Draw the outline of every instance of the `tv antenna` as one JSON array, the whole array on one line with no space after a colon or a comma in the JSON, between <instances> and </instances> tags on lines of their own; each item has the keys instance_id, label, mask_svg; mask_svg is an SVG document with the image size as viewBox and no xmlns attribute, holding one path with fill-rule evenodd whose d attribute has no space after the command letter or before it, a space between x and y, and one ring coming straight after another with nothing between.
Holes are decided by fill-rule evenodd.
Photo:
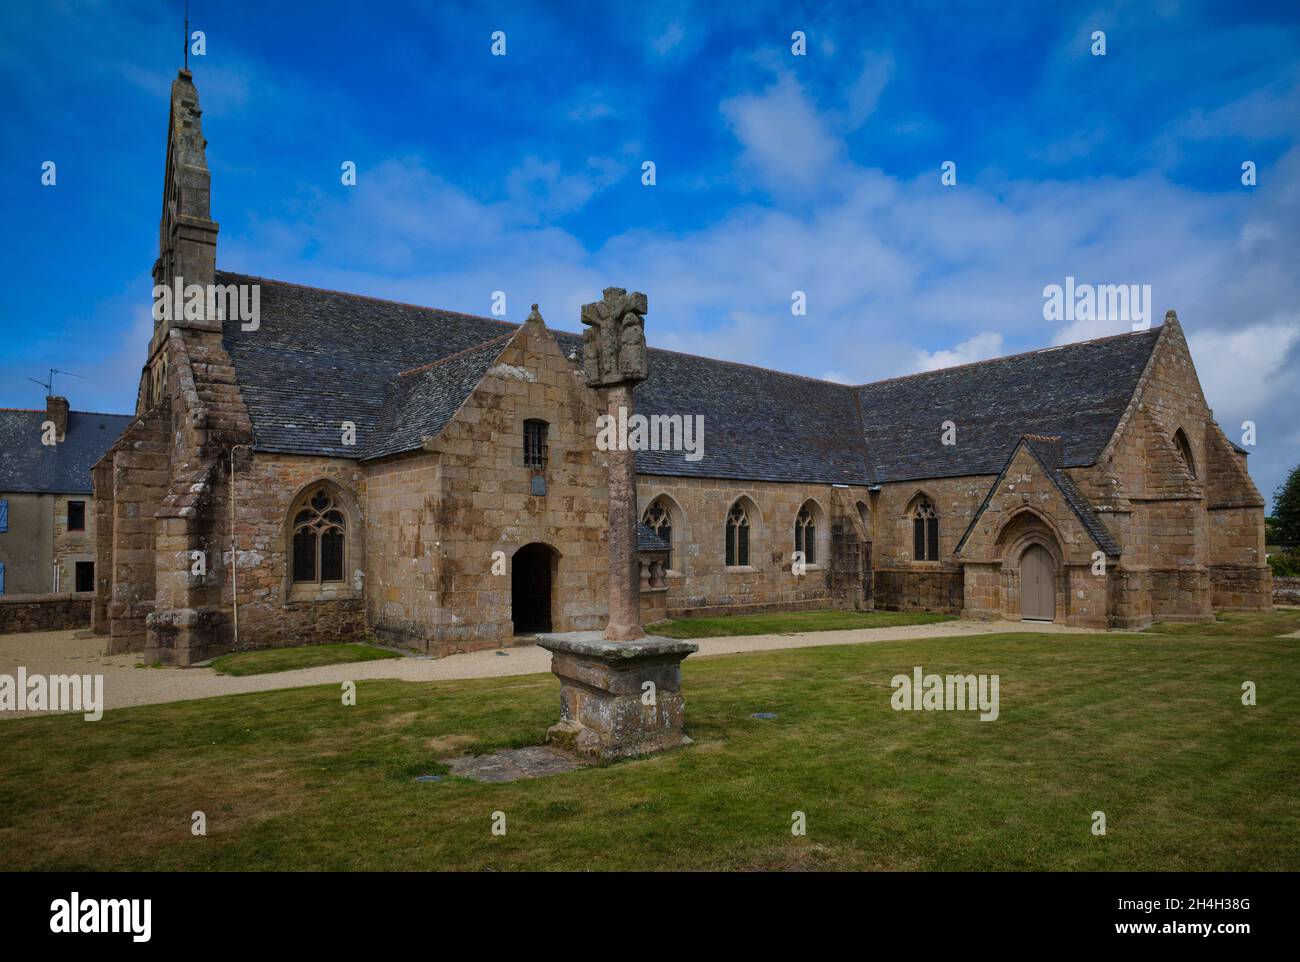
<instances>
[{"instance_id":1,"label":"tv antenna","mask_svg":"<svg viewBox=\"0 0 1300 962\"><path fill-rule=\"evenodd\" d=\"M30 377L27 379L44 387L47 396L53 396L53 390L54 376L57 374L85 379L85 377L81 375L57 369L50 369L48 382L43 382Z\"/></svg>"}]
</instances>

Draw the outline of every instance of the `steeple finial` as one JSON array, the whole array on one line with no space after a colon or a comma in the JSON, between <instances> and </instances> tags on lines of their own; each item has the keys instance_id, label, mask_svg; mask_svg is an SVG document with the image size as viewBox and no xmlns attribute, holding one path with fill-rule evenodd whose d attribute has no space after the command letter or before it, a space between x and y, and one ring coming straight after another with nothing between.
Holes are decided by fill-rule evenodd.
<instances>
[{"instance_id":1,"label":"steeple finial","mask_svg":"<svg viewBox=\"0 0 1300 962\"><path fill-rule=\"evenodd\" d=\"M185 0L184 34L183 41L183 57L184 69L188 71L189 32L188 25L188 0Z\"/></svg>"}]
</instances>

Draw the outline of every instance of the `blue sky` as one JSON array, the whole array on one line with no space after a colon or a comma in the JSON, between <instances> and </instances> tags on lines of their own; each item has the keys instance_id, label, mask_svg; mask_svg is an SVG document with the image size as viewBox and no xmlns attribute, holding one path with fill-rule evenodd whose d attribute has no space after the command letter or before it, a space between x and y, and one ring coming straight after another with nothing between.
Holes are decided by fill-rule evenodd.
<instances>
[{"instance_id":1,"label":"blue sky","mask_svg":"<svg viewBox=\"0 0 1300 962\"><path fill-rule=\"evenodd\" d=\"M1291 2L1051 4L479 3L193 3L190 28L206 31L207 55L190 59L203 106L221 268L486 315L495 289L507 292L508 318L520 320L536 300L551 327L578 330L578 306L610 284L647 291L652 344L854 383L1125 330L1125 322L1046 322L1042 287L1065 282L1151 284L1156 321L1177 308L1213 410L1232 438L1246 419L1259 425L1251 472L1267 496L1300 456L1300 6ZM56 366L87 376L56 382L76 408L131 412L148 339L150 268L156 255L168 89L181 55L181 3L9 3L0 51L6 122L0 126L0 231L11 278L0 319L0 406L39 407L42 389L26 380ZM792 291L807 292L808 316L790 315ZM358 164L357 187L340 185L342 161ZM57 162L58 186L40 186L44 160ZM492 31L506 32L507 56L490 56ZM1092 31L1106 31L1107 56L1090 54ZM807 33L807 56L791 56L793 30ZM1258 186L1241 185L1241 163L1257 164ZM656 186L641 185L642 161L656 162ZM957 164L957 186L940 185L940 166Z\"/></svg>"}]
</instances>

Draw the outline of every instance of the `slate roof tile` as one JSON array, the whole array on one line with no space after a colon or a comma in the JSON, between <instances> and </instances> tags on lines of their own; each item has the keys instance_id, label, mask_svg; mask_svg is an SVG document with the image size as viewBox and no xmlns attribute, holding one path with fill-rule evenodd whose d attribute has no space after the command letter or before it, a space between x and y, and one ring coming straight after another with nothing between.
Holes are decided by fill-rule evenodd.
<instances>
[{"instance_id":1,"label":"slate roof tile","mask_svg":"<svg viewBox=\"0 0 1300 962\"><path fill-rule=\"evenodd\" d=\"M41 444L42 424L48 416L45 410L24 410L0 409L0 491L38 493L93 493L91 469L131 422L134 416L70 411L64 441L55 445Z\"/></svg>"},{"instance_id":2,"label":"slate roof tile","mask_svg":"<svg viewBox=\"0 0 1300 962\"><path fill-rule=\"evenodd\" d=\"M873 383L858 388L866 425L865 436L873 482L997 474L1023 434L1054 435L1063 438L1063 467L1094 464L1130 401L1159 334L1156 329L1062 346ZM942 445L943 422L952 421L956 428L956 445Z\"/></svg>"},{"instance_id":3,"label":"slate roof tile","mask_svg":"<svg viewBox=\"0 0 1300 962\"><path fill-rule=\"evenodd\" d=\"M671 545L655 533L649 526L642 522L636 522L636 549L639 551L666 552L671 550Z\"/></svg>"},{"instance_id":4,"label":"slate roof tile","mask_svg":"<svg viewBox=\"0 0 1300 962\"><path fill-rule=\"evenodd\" d=\"M704 458L687 462L682 451L638 451L638 472L673 476L856 484L998 473L1023 433L1063 436L1065 467L1092 464L1108 440L1133 393L1159 334L1159 328L857 386L843 385L751 366L651 348L649 378L635 390L638 413L704 416ZM513 323L218 271L216 282L261 284L260 330L243 333L237 320L226 321L224 337L250 411L258 450L363 458L378 457L415 449L445 424L490 365L490 345L517 327ZM583 342L578 334L554 332L563 350L580 361ZM357 424L358 448L341 445L341 421ZM957 424L957 445L941 445L943 421ZM405 372L442 361L447 365L400 377Z\"/></svg>"}]
</instances>

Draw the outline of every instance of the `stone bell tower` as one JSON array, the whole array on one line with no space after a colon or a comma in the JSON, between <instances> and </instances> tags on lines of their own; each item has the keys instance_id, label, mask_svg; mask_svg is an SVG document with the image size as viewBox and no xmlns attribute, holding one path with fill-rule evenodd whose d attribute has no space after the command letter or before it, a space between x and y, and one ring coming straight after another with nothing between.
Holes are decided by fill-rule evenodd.
<instances>
[{"instance_id":1,"label":"stone bell tower","mask_svg":"<svg viewBox=\"0 0 1300 962\"><path fill-rule=\"evenodd\" d=\"M207 142L202 133L200 101L190 70L181 69L172 83L159 237L159 254L152 271L154 285L172 287L180 279L184 285L210 285L214 283L218 224L210 218L210 176L205 153ZM148 362L137 405L137 413L142 413L160 399L166 379L166 352L162 350L173 327L221 333L221 321L211 317L188 318L174 304L171 318L155 319Z\"/></svg>"},{"instance_id":2,"label":"stone bell tower","mask_svg":"<svg viewBox=\"0 0 1300 962\"><path fill-rule=\"evenodd\" d=\"M147 660L185 666L230 648L234 639L231 467L240 451L246 461L254 437L234 369L223 343L222 311L214 309L217 225L210 216L210 183L198 96L190 71L181 69L171 87L158 257L153 266L153 330L137 399L137 418L92 470L97 508L97 585L93 619L95 630L110 635L109 652L144 651Z\"/></svg>"}]
</instances>

